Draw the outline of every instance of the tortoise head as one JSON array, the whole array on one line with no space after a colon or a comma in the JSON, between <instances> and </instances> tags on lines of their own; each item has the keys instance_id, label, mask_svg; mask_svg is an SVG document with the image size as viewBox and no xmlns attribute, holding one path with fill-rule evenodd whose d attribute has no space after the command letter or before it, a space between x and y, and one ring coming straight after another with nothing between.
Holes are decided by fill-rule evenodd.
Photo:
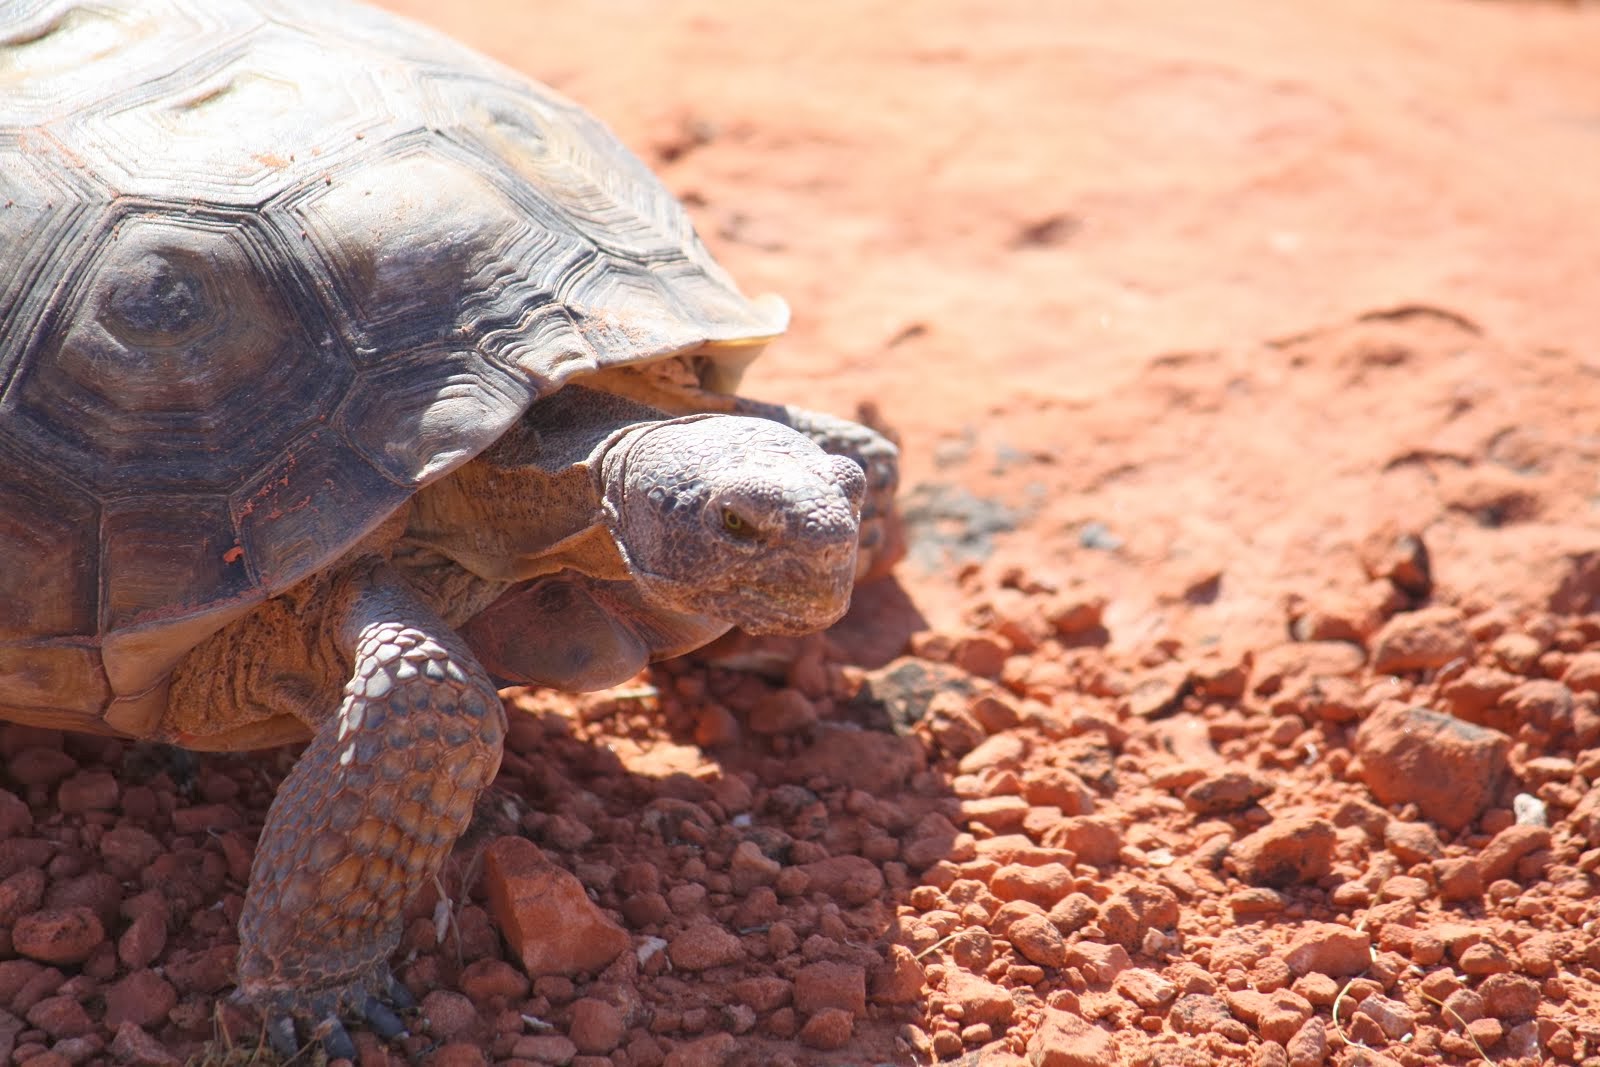
<instances>
[{"instance_id":1,"label":"tortoise head","mask_svg":"<svg viewBox=\"0 0 1600 1067\"><path fill-rule=\"evenodd\" d=\"M798 634L822 629L844 615L854 578L865 477L855 462L825 453L807 437L783 425L762 419L719 414L699 415L638 426L618 438L605 457L603 469L606 520L646 603L672 611L724 620L753 633Z\"/></svg>"}]
</instances>

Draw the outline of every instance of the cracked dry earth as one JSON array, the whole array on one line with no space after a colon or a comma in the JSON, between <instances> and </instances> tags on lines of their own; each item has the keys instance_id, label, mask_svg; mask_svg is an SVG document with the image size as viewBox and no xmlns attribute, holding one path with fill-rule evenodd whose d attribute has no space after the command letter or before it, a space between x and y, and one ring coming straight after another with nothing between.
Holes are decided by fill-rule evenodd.
<instances>
[{"instance_id":1,"label":"cracked dry earth","mask_svg":"<svg viewBox=\"0 0 1600 1067\"><path fill-rule=\"evenodd\" d=\"M691 205L710 244L748 288L784 291L798 321L752 372L751 392L847 411L868 399L904 439L909 553L892 578L866 586L836 631L786 646L735 641L588 698L515 691L505 768L444 877L414 907L396 969L423 1005L398 1048L358 1034L359 1061L641 1067L737 1064L1330 1065L1600 1065L1600 435L1600 298L1592 240L1600 157L1600 10L1588 5L1361 0L1335 5L1124 3L717 3L433 6L393 3L561 88L607 118ZM250 1022L225 1003L254 835L292 752L201 758L193 769L118 742L0 726L0 1063L267 1063Z\"/></svg>"}]
</instances>

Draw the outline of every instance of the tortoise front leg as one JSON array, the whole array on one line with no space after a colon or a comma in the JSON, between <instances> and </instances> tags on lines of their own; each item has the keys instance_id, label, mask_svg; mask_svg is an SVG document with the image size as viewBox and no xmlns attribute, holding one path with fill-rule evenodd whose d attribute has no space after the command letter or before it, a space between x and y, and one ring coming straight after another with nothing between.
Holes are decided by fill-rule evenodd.
<instances>
[{"instance_id":1,"label":"tortoise front leg","mask_svg":"<svg viewBox=\"0 0 1600 1067\"><path fill-rule=\"evenodd\" d=\"M274 1043L282 1045L284 1018L316 1024L353 1011L373 1016L393 983L386 963L401 937L403 908L438 870L469 821L476 798L498 771L506 722L495 688L461 641L386 565L368 565L333 583L326 633L352 668L338 712L324 720L272 803L255 855L240 926L239 993L274 1025Z\"/></svg>"}]
</instances>

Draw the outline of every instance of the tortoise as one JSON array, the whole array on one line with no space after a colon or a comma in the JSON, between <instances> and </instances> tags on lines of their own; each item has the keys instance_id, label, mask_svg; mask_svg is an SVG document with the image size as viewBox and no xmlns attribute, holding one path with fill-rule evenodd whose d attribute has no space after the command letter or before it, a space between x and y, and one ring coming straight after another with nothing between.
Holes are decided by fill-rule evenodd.
<instances>
[{"instance_id":1,"label":"tortoise","mask_svg":"<svg viewBox=\"0 0 1600 1067\"><path fill-rule=\"evenodd\" d=\"M384 1017L403 906L440 866L498 766L506 722L497 680L588 690L625 680L647 662L700 646L732 627L791 634L826 627L846 610L853 579L882 563L897 458L889 441L852 421L733 395L745 367L788 322L781 299L747 299L704 249L680 204L601 124L560 95L422 27L345 0L20 0L0 15L0 719L223 751L310 740L273 802L258 844L240 924L239 995L262 1012L279 1047L293 1047L295 1026L325 1025L349 1054L340 1016Z\"/></svg>"}]
</instances>

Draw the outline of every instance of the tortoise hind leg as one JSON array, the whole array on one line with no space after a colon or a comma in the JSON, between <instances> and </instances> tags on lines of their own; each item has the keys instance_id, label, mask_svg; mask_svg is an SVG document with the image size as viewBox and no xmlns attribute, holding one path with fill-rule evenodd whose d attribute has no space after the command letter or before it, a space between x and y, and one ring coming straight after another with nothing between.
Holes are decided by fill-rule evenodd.
<instances>
[{"instance_id":1,"label":"tortoise hind leg","mask_svg":"<svg viewBox=\"0 0 1600 1067\"><path fill-rule=\"evenodd\" d=\"M323 630L352 668L338 712L324 719L272 803L256 852L240 925L239 995L267 1018L281 1044L284 1019L327 1024L337 1033L339 1015L359 1013L388 1030L380 1003L393 989L387 962L401 936L403 908L440 867L469 820L477 797L498 771L506 722L495 689L460 639L385 565L362 564L334 583Z\"/></svg>"}]
</instances>

